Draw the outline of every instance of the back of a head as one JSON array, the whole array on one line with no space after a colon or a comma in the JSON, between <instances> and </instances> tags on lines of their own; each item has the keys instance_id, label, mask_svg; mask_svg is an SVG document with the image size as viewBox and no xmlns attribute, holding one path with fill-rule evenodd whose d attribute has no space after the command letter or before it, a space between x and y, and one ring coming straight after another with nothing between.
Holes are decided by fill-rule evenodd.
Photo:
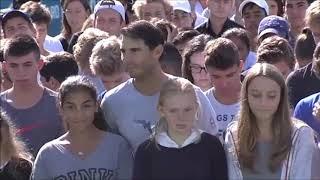
<instances>
[{"instance_id":1,"label":"back of a head","mask_svg":"<svg viewBox=\"0 0 320 180\"><path fill-rule=\"evenodd\" d=\"M72 54L65 52L61 52L53 54L52 54L44 58L45 63L43 67L40 71L41 76L45 77L47 82L51 78L49 77L53 77L60 83L62 83L66 78L70 76L77 75L78 73L78 66Z\"/></svg>"},{"instance_id":2,"label":"back of a head","mask_svg":"<svg viewBox=\"0 0 320 180\"><path fill-rule=\"evenodd\" d=\"M234 43L230 40L225 38L218 38L208 42L205 48L205 66L209 68L214 68L222 70L225 70L234 66L235 65L239 66L240 65L240 61L238 49Z\"/></svg>"},{"instance_id":3,"label":"back of a head","mask_svg":"<svg viewBox=\"0 0 320 180\"><path fill-rule=\"evenodd\" d=\"M5 44L4 51L4 58L6 61L8 56L12 56L19 57L27 55L32 52L34 53L36 60L39 60L40 58L40 50L38 45L36 41L33 37L31 37L28 35L18 35L14 38L8 39Z\"/></svg>"},{"instance_id":4,"label":"back of a head","mask_svg":"<svg viewBox=\"0 0 320 180\"><path fill-rule=\"evenodd\" d=\"M290 69L293 70L295 65L295 61L293 52L291 48L291 47L286 39L276 36L272 36L263 40L257 50L257 62L265 62L270 64L274 64L283 61L287 64Z\"/></svg>"},{"instance_id":5,"label":"back of a head","mask_svg":"<svg viewBox=\"0 0 320 180\"><path fill-rule=\"evenodd\" d=\"M315 50L316 45L311 31L309 30L311 29L304 29L300 35L297 38L294 50L294 53L297 61L307 61L311 62L313 58L314 48Z\"/></svg>"},{"instance_id":6,"label":"back of a head","mask_svg":"<svg viewBox=\"0 0 320 180\"><path fill-rule=\"evenodd\" d=\"M196 36L200 35L200 33L196 30L189 30L185 31L180 31L177 35L173 40L172 42L176 47L178 44L182 44L186 42L187 42Z\"/></svg>"},{"instance_id":7,"label":"back of a head","mask_svg":"<svg viewBox=\"0 0 320 180\"><path fill-rule=\"evenodd\" d=\"M40 2L37 2L29 1L25 3L20 7L20 10L28 14L30 17L33 23L41 24L43 23L47 25L49 25L51 21L51 15L49 9L45 5Z\"/></svg>"},{"instance_id":8,"label":"back of a head","mask_svg":"<svg viewBox=\"0 0 320 180\"><path fill-rule=\"evenodd\" d=\"M245 29L239 28L233 28L231 29L230 29L224 32L221 37L225 38L230 39L235 37L241 40L246 46L249 51L250 49L250 41L248 33Z\"/></svg>"},{"instance_id":9,"label":"back of a head","mask_svg":"<svg viewBox=\"0 0 320 180\"><path fill-rule=\"evenodd\" d=\"M144 41L145 45L149 47L149 49L153 50L155 48L159 45L163 45L165 41L165 40L162 33L160 29L156 27L149 22L144 20L140 20L130 24L126 27L121 29L121 32L120 32L122 36Z\"/></svg>"},{"instance_id":10,"label":"back of a head","mask_svg":"<svg viewBox=\"0 0 320 180\"><path fill-rule=\"evenodd\" d=\"M169 21L167 20L155 18L152 18L151 21L152 24L156 27L160 29L162 33L165 40L165 42L168 38L169 33L173 33L174 29L174 25ZM170 30L170 32L167 31Z\"/></svg>"},{"instance_id":11,"label":"back of a head","mask_svg":"<svg viewBox=\"0 0 320 180\"><path fill-rule=\"evenodd\" d=\"M93 47L94 47L96 43L103 39L105 39L109 37L109 34L98 29L94 28L88 28L79 36L78 41L74 46L73 48L74 50L74 55L75 59L81 68L87 67L89 64L89 59L91 55Z\"/></svg>"},{"instance_id":12,"label":"back of a head","mask_svg":"<svg viewBox=\"0 0 320 180\"><path fill-rule=\"evenodd\" d=\"M118 38L114 36L111 36L110 38L104 39L100 41L94 46L90 59L90 67L93 74L98 75L105 75L109 76L114 74L117 73L124 72L125 70L123 61L121 60L120 43Z\"/></svg>"},{"instance_id":13,"label":"back of a head","mask_svg":"<svg viewBox=\"0 0 320 180\"><path fill-rule=\"evenodd\" d=\"M159 61L164 72L177 76L181 76L182 58L178 50L174 45L170 43L165 43L163 53ZM172 72L168 72L167 70L172 70Z\"/></svg>"}]
</instances>

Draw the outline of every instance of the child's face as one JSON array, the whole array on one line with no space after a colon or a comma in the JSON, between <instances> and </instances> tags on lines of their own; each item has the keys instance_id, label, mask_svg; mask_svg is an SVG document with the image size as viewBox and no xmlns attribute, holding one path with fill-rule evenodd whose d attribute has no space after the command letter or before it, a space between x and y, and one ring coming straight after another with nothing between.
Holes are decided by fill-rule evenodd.
<instances>
[{"instance_id":1,"label":"child's face","mask_svg":"<svg viewBox=\"0 0 320 180\"><path fill-rule=\"evenodd\" d=\"M179 93L181 94L168 95L164 101L163 106L160 106L159 109L160 115L166 119L168 125L168 129L169 133L175 134L186 135L191 132L192 127L193 128L197 110L196 99L196 97L190 93Z\"/></svg>"},{"instance_id":2,"label":"child's face","mask_svg":"<svg viewBox=\"0 0 320 180\"><path fill-rule=\"evenodd\" d=\"M209 74L207 72L205 69L205 62L204 53L202 52L195 52L190 58L190 67L192 76L194 80L194 84L201 88L204 92L212 87Z\"/></svg>"},{"instance_id":3,"label":"child's face","mask_svg":"<svg viewBox=\"0 0 320 180\"><path fill-rule=\"evenodd\" d=\"M176 26L178 28L183 28L187 29L188 28L192 28L193 19L191 13L189 13L179 10L175 10L173 13L172 21Z\"/></svg>"},{"instance_id":4,"label":"child's face","mask_svg":"<svg viewBox=\"0 0 320 180\"><path fill-rule=\"evenodd\" d=\"M69 130L76 131L84 131L93 126L94 116L95 112L99 111L98 110L98 104L88 92L84 90L79 90L74 92L70 92L66 97L64 101L61 105L62 116L64 121L68 124Z\"/></svg>"},{"instance_id":5,"label":"child's face","mask_svg":"<svg viewBox=\"0 0 320 180\"><path fill-rule=\"evenodd\" d=\"M229 16L233 8L234 4L234 0L207 0L208 7L211 13L211 17L213 15L214 17L221 18L225 18Z\"/></svg>"},{"instance_id":6,"label":"child's face","mask_svg":"<svg viewBox=\"0 0 320 180\"><path fill-rule=\"evenodd\" d=\"M48 24L42 23L35 23L33 24L36 30L36 38L37 42L41 45L39 46L43 46L47 33L48 28L47 25Z\"/></svg>"},{"instance_id":7,"label":"child's face","mask_svg":"<svg viewBox=\"0 0 320 180\"><path fill-rule=\"evenodd\" d=\"M289 23L292 28L293 28L305 25L304 24L305 13L308 6L308 2L305 0L286 0L285 7L284 5L285 12L285 16L286 14Z\"/></svg>"}]
</instances>

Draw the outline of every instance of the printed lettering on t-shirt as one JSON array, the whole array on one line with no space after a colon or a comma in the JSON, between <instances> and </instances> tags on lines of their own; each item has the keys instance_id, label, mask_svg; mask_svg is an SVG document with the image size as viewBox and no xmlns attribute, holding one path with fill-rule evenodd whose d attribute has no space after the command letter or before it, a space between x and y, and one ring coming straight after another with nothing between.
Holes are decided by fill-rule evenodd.
<instances>
[{"instance_id":1,"label":"printed lettering on t-shirt","mask_svg":"<svg viewBox=\"0 0 320 180\"><path fill-rule=\"evenodd\" d=\"M111 180L115 174L113 170L102 168L91 168L87 169L82 169L65 173L68 175L61 175L54 178L54 180L78 180L80 179L85 180L83 179L90 180L98 179L101 180Z\"/></svg>"},{"instance_id":2,"label":"printed lettering on t-shirt","mask_svg":"<svg viewBox=\"0 0 320 180\"><path fill-rule=\"evenodd\" d=\"M218 134L219 136L223 136L224 133L226 129L227 125L235 119L236 115L224 114L218 114L216 118L218 127Z\"/></svg>"}]
</instances>

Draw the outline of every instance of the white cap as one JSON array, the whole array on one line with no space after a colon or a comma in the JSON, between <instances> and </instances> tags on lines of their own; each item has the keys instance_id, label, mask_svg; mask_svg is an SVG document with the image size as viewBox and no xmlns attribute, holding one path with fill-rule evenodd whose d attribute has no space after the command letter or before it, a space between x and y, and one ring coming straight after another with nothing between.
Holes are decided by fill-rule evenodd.
<instances>
[{"instance_id":1,"label":"white cap","mask_svg":"<svg viewBox=\"0 0 320 180\"><path fill-rule=\"evenodd\" d=\"M190 4L188 0L171 0L170 3L173 8L173 10L179 10L189 13L191 13L191 8Z\"/></svg>"},{"instance_id":2,"label":"white cap","mask_svg":"<svg viewBox=\"0 0 320 180\"><path fill-rule=\"evenodd\" d=\"M253 3L260 7L260 8L264 9L267 14L268 17L269 13L269 8L267 3L266 0L245 0L240 4L239 9L240 15L243 16L243 9L245 5L249 3Z\"/></svg>"},{"instance_id":3,"label":"white cap","mask_svg":"<svg viewBox=\"0 0 320 180\"><path fill-rule=\"evenodd\" d=\"M96 13L100 10L105 9L112 9L118 12L121 16L124 22L125 20L125 11L124 7L121 2L120 2L116 0L102 0L98 2L94 8L94 14L96 17Z\"/></svg>"}]
</instances>

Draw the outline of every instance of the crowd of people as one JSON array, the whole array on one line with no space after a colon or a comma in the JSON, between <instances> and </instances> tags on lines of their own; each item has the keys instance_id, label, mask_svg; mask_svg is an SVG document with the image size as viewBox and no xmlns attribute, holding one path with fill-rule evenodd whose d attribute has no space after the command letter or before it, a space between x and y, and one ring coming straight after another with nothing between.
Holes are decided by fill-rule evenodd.
<instances>
[{"instance_id":1,"label":"crowd of people","mask_svg":"<svg viewBox=\"0 0 320 180\"><path fill-rule=\"evenodd\" d=\"M46 180L50 179L65 180L92 179L121 180L141 180L272 179L320 179L320 0L103 0L99 0L92 10L88 0L60 0L63 13L61 33L53 38L47 34L52 15L49 10L40 0L30 0L4 12L0 17L1 24L0 29L0 180Z\"/></svg>"}]
</instances>

